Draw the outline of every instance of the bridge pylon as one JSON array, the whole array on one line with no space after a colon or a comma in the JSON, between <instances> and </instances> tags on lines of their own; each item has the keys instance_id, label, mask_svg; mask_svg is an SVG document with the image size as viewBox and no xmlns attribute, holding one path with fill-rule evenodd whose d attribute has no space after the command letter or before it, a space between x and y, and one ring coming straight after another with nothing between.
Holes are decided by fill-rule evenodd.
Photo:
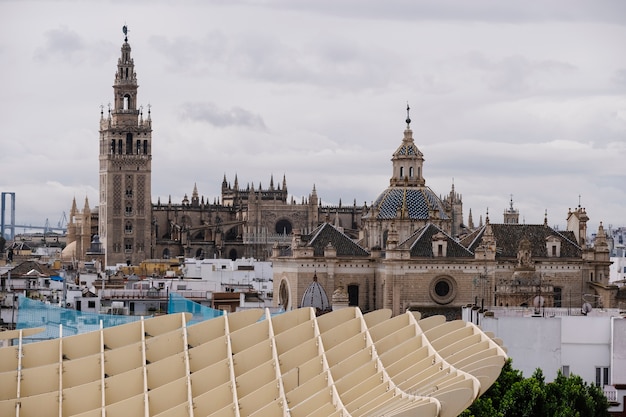
<instances>
[{"instance_id":1,"label":"bridge pylon","mask_svg":"<svg viewBox=\"0 0 626 417\"><path fill-rule=\"evenodd\" d=\"M15 192L1 192L0 218L0 235L5 238L5 232L7 228L9 231L9 240L14 240L15 236ZM6 196L10 197L10 222L8 228L5 221L6 201Z\"/></svg>"}]
</instances>

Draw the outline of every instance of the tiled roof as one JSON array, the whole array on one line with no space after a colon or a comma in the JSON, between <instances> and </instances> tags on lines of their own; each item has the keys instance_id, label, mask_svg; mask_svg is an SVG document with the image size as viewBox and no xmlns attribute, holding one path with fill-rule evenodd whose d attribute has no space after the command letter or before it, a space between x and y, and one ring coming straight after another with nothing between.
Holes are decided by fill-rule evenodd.
<instances>
[{"instance_id":1,"label":"tiled roof","mask_svg":"<svg viewBox=\"0 0 626 417\"><path fill-rule=\"evenodd\" d=\"M304 235L302 239L304 241L308 241L307 246L313 247L315 256L324 256L324 249L328 246L329 242L336 250L338 257L344 256L355 257L361 256L364 257L368 257L369 253L346 235L329 223L324 223L317 227L306 239Z\"/></svg>"},{"instance_id":2,"label":"tiled roof","mask_svg":"<svg viewBox=\"0 0 626 417\"><path fill-rule=\"evenodd\" d=\"M49 267L45 264L35 261L29 260L21 263L10 270L12 278L17 278L21 276L26 276L30 271L35 270L42 275L47 276L51 276L58 275L57 271ZM5 277L9 274L6 272L1 276Z\"/></svg>"},{"instance_id":3,"label":"tiled roof","mask_svg":"<svg viewBox=\"0 0 626 417\"><path fill-rule=\"evenodd\" d=\"M496 243L497 252L496 257L517 257L520 241L525 238L531 243L533 257L548 257L546 239L550 236L554 236L561 240L560 258L579 258L583 255L581 249L576 242L573 232L566 231L566 232L557 231L546 225L510 224L490 224ZM462 243L472 240L468 248L473 252L480 244L486 226L483 226L478 232L467 237Z\"/></svg>"},{"instance_id":4,"label":"tiled roof","mask_svg":"<svg viewBox=\"0 0 626 417\"><path fill-rule=\"evenodd\" d=\"M393 155L396 156L422 156L422 154L417 148L413 141L409 142L407 141L403 141L403 142Z\"/></svg>"},{"instance_id":5,"label":"tiled roof","mask_svg":"<svg viewBox=\"0 0 626 417\"><path fill-rule=\"evenodd\" d=\"M376 219L392 219L397 218L399 210L403 208L403 203L406 198L406 205L407 215L409 219L414 219L429 220L429 210L438 210L440 219L448 219L441 201L430 188L426 187L413 188L393 187L389 187L379 195L373 204L372 209L376 211ZM364 217L369 217L369 214Z\"/></svg>"},{"instance_id":6,"label":"tiled roof","mask_svg":"<svg viewBox=\"0 0 626 417\"><path fill-rule=\"evenodd\" d=\"M474 254L451 237L434 224L427 224L427 225L419 229L398 246L403 247L410 248L411 257L433 257L434 255L432 249L432 237L439 233L443 234L447 243L446 258L470 257L474 257Z\"/></svg>"}]
</instances>

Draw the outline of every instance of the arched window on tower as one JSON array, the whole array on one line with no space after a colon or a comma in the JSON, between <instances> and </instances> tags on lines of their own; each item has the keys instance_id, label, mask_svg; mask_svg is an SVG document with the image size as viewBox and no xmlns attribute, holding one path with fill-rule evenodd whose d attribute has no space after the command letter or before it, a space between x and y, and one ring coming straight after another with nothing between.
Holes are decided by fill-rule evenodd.
<instances>
[{"instance_id":1,"label":"arched window on tower","mask_svg":"<svg viewBox=\"0 0 626 417\"><path fill-rule=\"evenodd\" d=\"M132 133L127 133L126 138L126 154L130 154L134 153L132 151L133 140L132 142L133 136L132 138Z\"/></svg>"},{"instance_id":2,"label":"arched window on tower","mask_svg":"<svg viewBox=\"0 0 626 417\"><path fill-rule=\"evenodd\" d=\"M401 166L400 169L400 178L401 180L404 176L404 167Z\"/></svg>"},{"instance_id":3,"label":"arched window on tower","mask_svg":"<svg viewBox=\"0 0 626 417\"><path fill-rule=\"evenodd\" d=\"M128 221L125 224L125 233L128 234L132 234L133 229L132 224L132 222Z\"/></svg>"},{"instance_id":4,"label":"arched window on tower","mask_svg":"<svg viewBox=\"0 0 626 417\"><path fill-rule=\"evenodd\" d=\"M113 138L111 141L110 148L110 152L111 154L115 154L115 141Z\"/></svg>"},{"instance_id":5,"label":"arched window on tower","mask_svg":"<svg viewBox=\"0 0 626 417\"><path fill-rule=\"evenodd\" d=\"M118 142L118 147L117 152L118 154L122 154L123 152L122 153L123 146L122 148L123 143L121 139L119 139Z\"/></svg>"},{"instance_id":6,"label":"arched window on tower","mask_svg":"<svg viewBox=\"0 0 626 417\"><path fill-rule=\"evenodd\" d=\"M415 168L411 167L409 169L409 178L413 178L414 173L414 169Z\"/></svg>"},{"instance_id":7,"label":"arched window on tower","mask_svg":"<svg viewBox=\"0 0 626 417\"><path fill-rule=\"evenodd\" d=\"M148 142L149 141L145 140L143 142L143 153L144 155L148 155Z\"/></svg>"},{"instance_id":8,"label":"arched window on tower","mask_svg":"<svg viewBox=\"0 0 626 417\"><path fill-rule=\"evenodd\" d=\"M123 110L129 110L130 102L130 97L127 93L123 98Z\"/></svg>"},{"instance_id":9,"label":"arched window on tower","mask_svg":"<svg viewBox=\"0 0 626 417\"><path fill-rule=\"evenodd\" d=\"M420 178L421 178L421 168L419 167L416 169L418 170L417 173L417 177Z\"/></svg>"},{"instance_id":10,"label":"arched window on tower","mask_svg":"<svg viewBox=\"0 0 626 417\"><path fill-rule=\"evenodd\" d=\"M141 142L142 141L138 140L136 142L136 154L138 154L138 156L141 152Z\"/></svg>"}]
</instances>

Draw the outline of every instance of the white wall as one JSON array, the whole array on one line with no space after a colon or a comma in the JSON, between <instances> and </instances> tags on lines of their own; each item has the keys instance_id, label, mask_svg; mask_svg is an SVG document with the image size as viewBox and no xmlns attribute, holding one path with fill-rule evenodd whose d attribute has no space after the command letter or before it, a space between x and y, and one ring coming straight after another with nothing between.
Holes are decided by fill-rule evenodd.
<instances>
[{"instance_id":1,"label":"white wall","mask_svg":"<svg viewBox=\"0 0 626 417\"><path fill-rule=\"evenodd\" d=\"M626 318L613 318L612 323L613 327L612 332L613 343L612 350L612 360L611 367L613 384L626 384Z\"/></svg>"},{"instance_id":2,"label":"white wall","mask_svg":"<svg viewBox=\"0 0 626 417\"><path fill-rule=\"evenodd\" d=\"M491 331L503 341L513 362L513 367L522 371L525 377L530 377L536 368L541 368L548 383L553 380L563 365L569 365L570 373L580 376L589 383L596 383L596 367L611 367L611 346L616 344L611 339L611 317L566 316L564 317L484 317L481 321L481 328L486 331ZM626 369L626 335L624 335L615 349L622 355L621 362L612 364L620 369ZM625 325L620 331L626 331Z\"/></svg>"},{"instance_id":3,"label":"white wall","mask_svg":"<svg viewBox=\"0 0 626 417\"><path fill-rule=\"evenodd\" d=\"M562 325L562 338L561 342L562 356L562 365L569 365L571 373L577 374L590 383L596 383L596 367L610 367L611 324L610 317L573 316L560 318Z\"/></svg>"},{"instance_id":4,"label":"white wall","mask_svg":"<svg viewBox=\"0 0 626 417\"><path fill-rule=\"evenodd\" d=\"M530 377L537 368L541 368L547 381L554 380L561 365L561 321L557 318L529 317L510 317L494 318L484 317L481 323L481 328L485 331L492 331L495 335L503 340L509 356L513 361L513 368L521 370L525 377Z\"/></svg>"}]
</instances>

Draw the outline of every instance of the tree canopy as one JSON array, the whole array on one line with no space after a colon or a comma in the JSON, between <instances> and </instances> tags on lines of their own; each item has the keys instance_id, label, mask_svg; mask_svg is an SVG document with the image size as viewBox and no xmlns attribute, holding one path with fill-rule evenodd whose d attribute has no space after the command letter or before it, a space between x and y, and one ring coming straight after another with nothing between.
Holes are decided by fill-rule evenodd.
<instances>
[{"instance_id":1,"label":"tree canopy","mask_svg":"<svg viewBox=\"0 0 626 417\"><path fill-rule=\"evenodd\" d=\"M537 369L530 378L523 378L522 372L513 368L511 358L505 364L498 379L491 387L466 410L462 413L460 417L609 417L608 409L609 404L601 389L592 384L588 384L579 376L575 375L565 376L559 371L555 380L546 384L542 369Z\"/></svg>"}]
</instances>

